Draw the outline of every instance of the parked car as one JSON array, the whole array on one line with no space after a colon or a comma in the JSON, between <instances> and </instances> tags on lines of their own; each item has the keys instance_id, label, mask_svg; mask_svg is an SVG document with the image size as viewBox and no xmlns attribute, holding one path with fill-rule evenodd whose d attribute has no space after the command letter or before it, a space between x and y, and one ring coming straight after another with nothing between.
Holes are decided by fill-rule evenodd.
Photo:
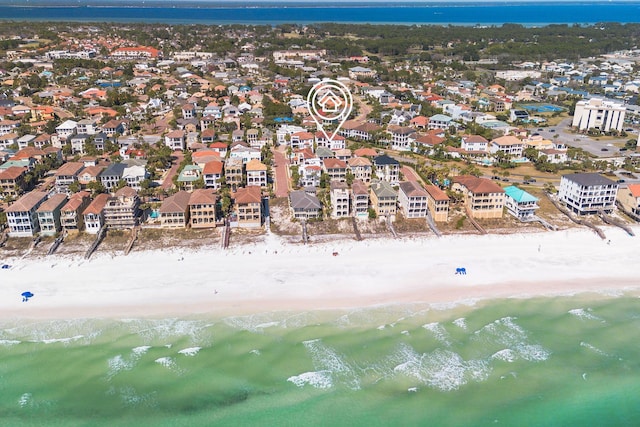
<instances>
[{"instance_id":1,"label":"parked car","mask_svg":"<svg viewBox=\"0 0 640 427\"><path fill-rule=\"evenodd\" d=\"M531 178L532 179L528 179L530 180L528 181L532 183L537 182L535 178Z\"/></svg>"},{"instance_id":2,"label":"parked car","mask_svg":"<svg viewBox=\"0 0 640 427\"><path fill-rule=\"evenodd\" d=\"M627 181L624 179L619 179L615 182L620 183L624 183Z\"/></svg>"},{"instance_id":3,"label":"parked car","mask_svg":"<svg viewBox=\"0 0 640 427\"><path fill-rule=\"evenodd\" d=\"M606 149L608 148L601 148L601 151L605 152L610 150Z\"/></svg>"}]
</instances>

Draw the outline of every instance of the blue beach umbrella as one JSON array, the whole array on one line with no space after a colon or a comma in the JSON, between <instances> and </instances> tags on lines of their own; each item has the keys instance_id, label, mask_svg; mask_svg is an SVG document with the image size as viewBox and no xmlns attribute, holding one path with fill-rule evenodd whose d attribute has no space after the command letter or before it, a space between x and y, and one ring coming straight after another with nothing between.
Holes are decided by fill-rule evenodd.
<instances>
[{"instance_id":1,"label":"blue beach umbrella","mask_svg":"<svg viewBox=\"0 0 640 427\"><path fill-rule=\"evenodd\" d=\"M29 291L26 291L21 294L21 295L24 299L25 300L30 298L34 296L34 294L33 293Z\"/></svg>"}]
</instances>

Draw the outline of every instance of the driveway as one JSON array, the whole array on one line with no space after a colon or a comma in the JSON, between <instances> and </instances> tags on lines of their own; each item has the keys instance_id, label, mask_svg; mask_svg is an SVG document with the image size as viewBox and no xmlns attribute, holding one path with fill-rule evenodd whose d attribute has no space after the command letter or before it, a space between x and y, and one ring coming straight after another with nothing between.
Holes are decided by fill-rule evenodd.
<instances>
[{"instance_id":1,"label":"driveway","mask_svg":"<svg viewBox=\"0 0 640 427\"><path fill-rule=\"evenodd\" d=\"M276 197L288 197L290 187L290 183L288 169L289 162L284 152L285 148L284 145L273 149L275 169L274 180Z\"/></svg>"},{"instance_id":2,"label":"driveway","mask_svg":"<svg viewBox=\"0 0 640 427\"><path fill-rule=\"evenodd\" d=\"M180 164L184 158L184 154L180 151L176 151L172 153L172 157L176 158L164 179L162 185L161 184L162 189L167 190L171 189L173 187L173 183L172 179L177 173Z\"/></svg>"}]
</instances>

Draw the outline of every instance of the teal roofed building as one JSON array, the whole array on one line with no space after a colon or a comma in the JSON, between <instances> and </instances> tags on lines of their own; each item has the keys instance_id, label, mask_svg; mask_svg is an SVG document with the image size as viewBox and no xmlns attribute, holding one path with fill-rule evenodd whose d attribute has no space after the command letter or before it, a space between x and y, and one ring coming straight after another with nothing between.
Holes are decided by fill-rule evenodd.
<instances>
[{"instance_id":1,"label":"teal roofed building","mask_svg":"<svg viewBox=\"0 0 640 427\"><path fill-rule=\"evenodd\" d=\"M521 220L531 219L535 216L535 212L539 207L537 203L539 199L527 192L515 186L509 186L504 188L506 198L505 199L505 206L510 214Z\"/></svg>"},{"instance_id":2,"label":"teal roofed building","mask_svg":"<svg viewBox=\"0 0 640 427\"><path fill-rule=\"evenodd\" d=\"M197 165L186 165L179 174L177 178L177 183L180 188L187 191L193 191L197 186L196 182L201 178L202 173L202 169Z\"/></svg>"}]
</instances>

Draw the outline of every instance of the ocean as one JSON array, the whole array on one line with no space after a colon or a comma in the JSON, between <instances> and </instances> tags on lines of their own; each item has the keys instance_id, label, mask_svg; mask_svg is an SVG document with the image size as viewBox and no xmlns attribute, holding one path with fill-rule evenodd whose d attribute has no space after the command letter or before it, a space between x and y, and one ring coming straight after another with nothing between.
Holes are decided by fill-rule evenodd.
<instances>
[{"instance_id":1,"label":"ocean","mask_svg":"<svg viewBox=\"0 0 640 427\"><path fill-rule=\"evenodd\" d=\"M5 426L368 426L631 426L640 421L640 301L636 295L553 297L549 298L509 299L444 306L384 306L354 310L271 313L224 318L116 319L37 321L3 321L0 325L0 418Z\"/></svg>"},{"instance_id":2,"label":"ocean","mask_svg":"<svg viewBox=\"0 0 640 427\"><path fill-rule=\"evenodd\" d=\"M166 23L173 24L254 24L275 25L285 23L303 24L325 22L343 23L469 25L500 25L504 23L517 23L529 26L553 24L590 24L606 22L640 22L640 1L615 1L601 2L577 1L570 2L468 2L416 4L408 3L398 3L391 6L384 6L379 3L325 3L321 5L272 3L266 4L243 4L225 5L218 3L181 3L168 7L164 1L148 7L102 6L79 6L53 6L49 5L27 6L23 1L9 6L0 1L0 19L22 21L128 22Z\"/></svg>"}]
</instances>

